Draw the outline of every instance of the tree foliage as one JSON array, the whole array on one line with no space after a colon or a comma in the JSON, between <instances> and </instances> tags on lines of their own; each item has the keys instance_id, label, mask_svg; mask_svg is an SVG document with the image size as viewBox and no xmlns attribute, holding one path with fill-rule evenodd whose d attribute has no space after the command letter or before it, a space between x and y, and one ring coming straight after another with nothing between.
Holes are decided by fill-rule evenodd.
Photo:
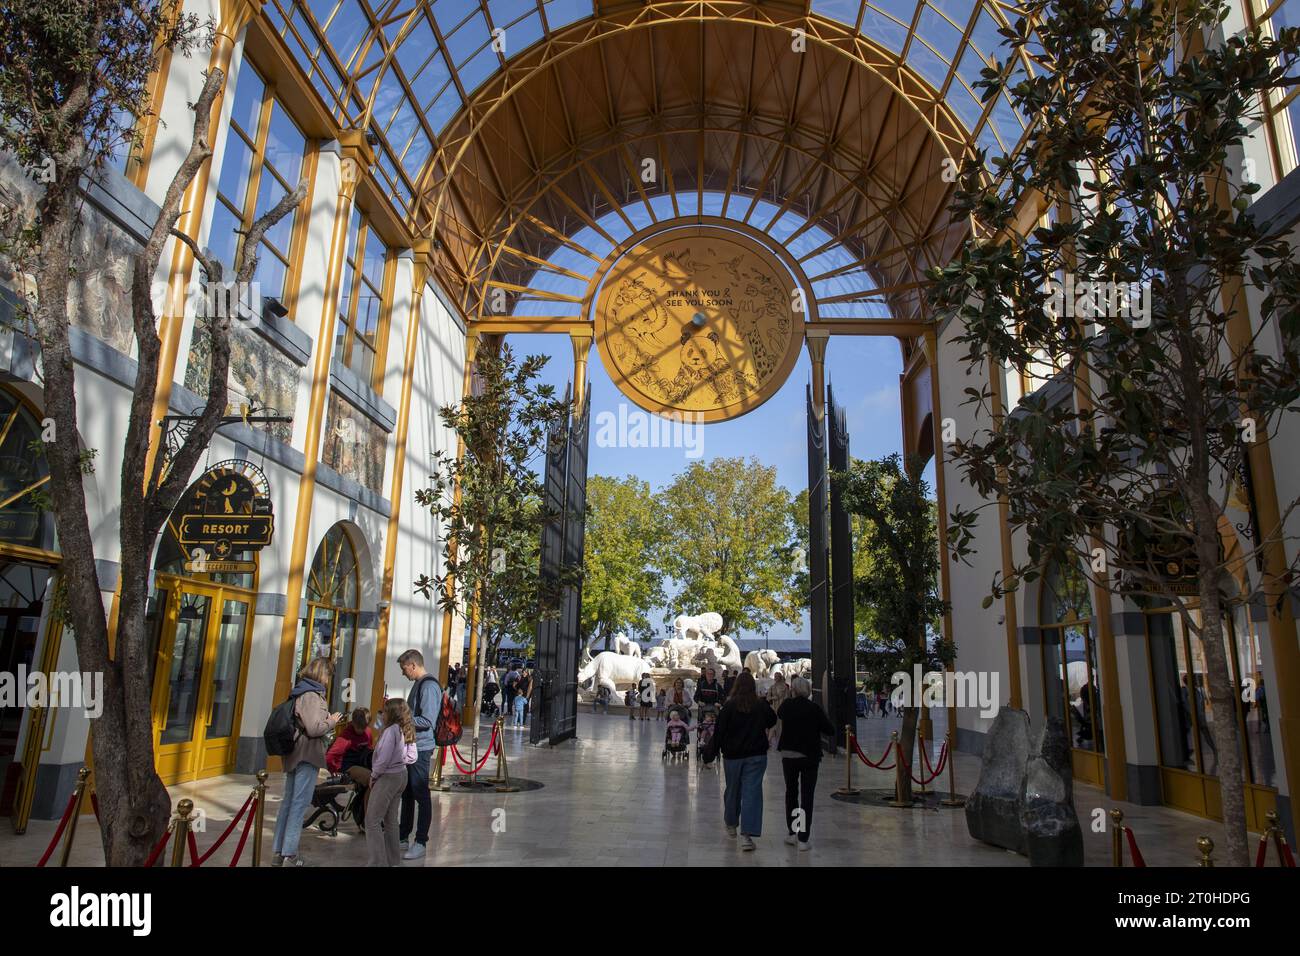
<instances>
[{"instance_id":1,"label":"tree foliage","mask_svg":"<svg viewBox=\"0 0 1300 956\"><path fill-rule=\"evenodd\" d=\"M664 604L663 574L659 569L664 531L659 507L648 483L634 477L617 478L593 475L587 484L587 513L585 537L582 618L584 640L590 642L610 637L620 629L649 638L656 631L650 615Z\"/></svg>"},{"instance_id":2,"label":"tree foliage","mask_svg":"<svg viewBox=\"0 0 1300 956\"><path fill-rule=\"evenodd\" d=\"M988 363L1023 375L1053 370L1075 400L1053 401L1042 388L1004 418L995 417L990 386L967 389L968 399L991 426L959 440L950 453L968 481L991 503L1005 502L1012 532L1024 538L1027 557L993 584L994 596L1036 579L1047 565L1079 566L1099 586L1174 607L1201 640L1215 713L1233 713L1236 697L1223 647L1223 610L1249 602L1251 588L1238 588L1233 572L1250 571L1257 546L1282 535L1286 516L1235 551L1221 546L1220 523L1228 514L1244 526L1245 472L1250 443L1271 436L1300 393L1295 337L1300 330L1300 272L1288 242L1250 212L1258 186L1241 147L1264 102L1293 85L1300 32L1222 37L1228 6L1218 0L1139 2L1029 0L1025 20L1003 31L1012 55L1029 54L1035 75L993 64L981 83L986 100L1004 91L1033 124L1024 149L986 174L982 154L967 162L957 183L952 212L972 224L973 237L949 265L933 273L932 301L939 313L958 316L966 360L986 383ZM1230 860L1246 862L1241 750L1235 720L1215 720L1214 728ZM958 508L950 519L950 542L956 558L973 551L977 512ZM1025 240L1016 228L1026 206L1052 211ZM1277 600L1286 590L1276 578L1264 588ZM1248 302L1258 303L1254 327L1247 318Z\"/></svg>"},{"instance_id":3,"label":"tree foliage","mask_svg":"<svg viewBox=\"0 0 1300 956\"><path fill-rule=\"evenodd\" d=\"M444 543L441 573L418 576L416 591L437 601L444 614L459 614L476 607L480 640L479 671L484 660L493 658L503 636L530 637L540 617L558 612L559 589L542 585L539 570L539 547L543 525L561 517L546 510L537 464L545 452L548 434L564 422L571 405L555 395L554 386L536 381L548 358L537 354L518 361L509 346L500 342L494 351L486 342L476 358L473 390L458 404L440 409L441 422L458 437L463 453L436 452L430 486L416 491L416 500L438 518Z\"/></svg>"},{"instance_id":4,"label":"tree foliage","mask_svg":"<svg viewBox=\"0 0 1300 956\"><path fill-rule=\"evenodd\" d=\"M661 567L679 589L668 604L671 611L695 614L705 610L721 614L727 634L742 629L764 633L776 622L792 624L799 619L799 601L794 586L790 544L794 539L790 492L776 482L776 469L762 465L755 459L719 458L706 462L694 462L662 492L664 532Z\"/></svg>"}]
</instances>

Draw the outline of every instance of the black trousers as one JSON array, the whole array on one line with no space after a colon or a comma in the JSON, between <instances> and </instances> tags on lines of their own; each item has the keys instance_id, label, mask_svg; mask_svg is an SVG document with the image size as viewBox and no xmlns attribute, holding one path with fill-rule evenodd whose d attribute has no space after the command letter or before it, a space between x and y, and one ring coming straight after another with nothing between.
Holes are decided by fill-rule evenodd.
<instances>
[{"instance_id":1,"label":"black trousers","mask_svg":"<svg viewBox=\"0 0 1300 956\"><path fill-rule=\"evenodd\" d=\"M781 761L786 788L785 801L787 833L795 834L795 816L796 808L803 808L802 830L798 834L799 842L808 842L810 836L814 797L819 765L819 761L807 757L795 759L785 758Z\"/></svg>"}]
</instances>

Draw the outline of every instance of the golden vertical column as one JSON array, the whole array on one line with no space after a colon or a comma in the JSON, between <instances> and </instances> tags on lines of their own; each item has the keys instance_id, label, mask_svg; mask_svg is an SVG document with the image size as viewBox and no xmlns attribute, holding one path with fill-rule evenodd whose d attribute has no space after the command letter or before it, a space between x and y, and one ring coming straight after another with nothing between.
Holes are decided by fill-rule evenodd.
<instances>
[{"instance_id":1,"label":"golden vertical column","mask_svg":"<svg viewBox=\"0 0 1300 956\"><path fill-rule=\"evenodd\" d=\"M805 330L805 340L812 367L812 399L815 414L821 419L825 417L825 383L824 366L826 351L829 339L829 331L808 326Z\"/></svg>"},{"instance_id":2,"label":"golden vertical column","mask_svg":"<svg viewBox=\"0 0 1300 956\"><path fill-rule=\"evenodd\" d=\"M438 675L439 682L445 685L448 677L450 665L451 638L456 614L443 611L440 653ZM480 340L478 333L472 328L467 331L462 394L462 398L469 396L473 382L473 371ZM445 592L448 596L454 593L454 582L448 577ZM458 440L458 457L463 454L463 442ZM458 486L453 494L459 500L460 491Z\"/></svg>"},{"instance_id":3,"label":"golden vertical column","mask_svg":"<svg viewBox=\"0 0 1300 956\"><path fill-rule=\"evenodd\" d=\"M149 445L145 466L145 476L150 474L162 440L160 421L168 414L182 330L185 318L186 289L192 278L195 261L193 253L187 244L176 239L173 246L168 292L159 326L160 352ZM221 20L216 28L213 46L209 59L209 70L220 69L227 79L214 99L208 122L207 140L211 145L221 120L226 89L229 85L229 69L239 35L262 7L264 0L221 0ZM199 168L184 195L175 229L198 241L210 178L212 162L211 156Z\"/></svg>"},{"instance_id":4,"label":"golden vertical column","mask_svg":"<svg viewBox=\"0 0 1300 956\"><path fill-rule=\"evenodd\" d=\"M589 327L578 329L570 329L570 334L574 365L574 387L572 399L573 415L578 416L581 412L588 379L588 366L589 352L594 339L594 328Z\"/></svg>"},{"instance_id":5,"label":"golden vertical column","mask_svg":"<svg viewBox=\"0 0 1300 956\"><path fill-rule=\"evenodd\" d=\"M431 272L431 242L423 240L413 246L414 260L411 304L409 312L401 388L395 436L395 444L390 495L390 514L386 532L374 674L371 698L372 711L381 704L385 681L386 658L391 624L395 563L400 514L404 489L404 475L409 427L411 398L419 332L422 321L422 303L425 286Z\"/></svg>"},{"instance_id":6,"label":"golden vertical column","mask_svg":"<svg viewBox=\"0 0 1300 956\"><path fill-rule=\"evenodd\" d=\"M937 511L937 523L940 553L940 579L941 597L948 606L942 618L942 628L945 641L952 645L954 641L952 619L949 556L947 548L947 514L942 436L943 432L939 378L938 337L935 329L926 330L922 343L925 356L930 368L931 403L932 407L931 430L935 468L935 487ZM948 731L955 742L957 731L957 719L955 699L947 701L947 713ZM950 671L956 667L954 660L948 667Z\"/></svg>"},{"instance_id":7,"label":"golden vertical column","mask_svg":"<svg viewBox=\"0 0 1300 956\"><path fill-rule=\"evenodd\" d=\"M337 315L337 299L345 258L353 198L362 174L373 163L373 154L361 131L351 130L340 134L340 185L332 229L319 328L315 343L310 400L303 447L305 462L298 493L286 596L286 602L274 699L283 700L291 689L295 664L293 658L304 577L304 570L324 421L330 382Z\"/></svg>"}]
</instances>

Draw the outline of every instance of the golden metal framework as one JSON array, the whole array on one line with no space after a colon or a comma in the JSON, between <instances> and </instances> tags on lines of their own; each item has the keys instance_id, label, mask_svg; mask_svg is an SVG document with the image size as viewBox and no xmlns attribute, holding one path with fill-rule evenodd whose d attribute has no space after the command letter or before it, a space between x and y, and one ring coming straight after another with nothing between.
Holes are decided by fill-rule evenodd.
<instances>
[{"instance_id":1,"label":"golden metal framework","mask_svg":"<svg viewBox=\"0 0 1300 956\"><path fill-rule=\"evenodd\" d=\"M721 197L721 215L751 224L760 200L778 207L766 227L791 214L804 220L787 242L817 228L818 252L844 251L850 262L814 268L816 282L828 282L866 270L875 282L822 298L824 305L887 301L893 314L925 317L920 273L954 249L967 226L945 221L950 186L942 175L945 160L960 160L989 128L998 100L984 102L972 127L966 129L947 100L959 84L969 92L970 52L988 64L972 39L1021 15L1013 3L977 0L958 12L952 3L916 0L907 16L896 2L847 10L843 22L811 11L811 3L776 0L665 0L643 3L595 1L591 16L552 29L544 2L537 5L543 37L521 53L499 57L499 66L475 89L459 74L470 58L453 63L452 40L471 20L495 31L494 8L520 24L535 13L489 0L433 8L429 0L349 0L341 6L272 0L277 9L297 11L282 34L318 32L311 70L343 77L334 108L351 125L372 128L392 113L393 77L412 103L423 102L397 63L405 42L432 33L463 104L443 130L426 114L418 118L432 151L411 186L408 227L434 239L434 271L471 320L500 324L503 314L483 308L491 290L507 293L508 312L527 301L554 301L570 312L575 297L535 287L538 275L582 283L605 255L576 238L584 232L611 246L643 224L642 209L654 223L703 213L707 194ZM344 5L362 9L370 27L349 52L334 50L329 37ZM562 247L591 262L589 273L549 260ZM938 60L943 81L930 69L928 82L917 73L917 53ZM900 50L869 34L883 23L902 38ZM637 171L645 158L658 163L655 180L644 182ZM537 325L572 317L534 316ZM380 150L411 148L384 142ZM1003 149L1014 148L999 128ZM1032 72L1027 61L1010 66Z\"/></svg>"}]
</instances>

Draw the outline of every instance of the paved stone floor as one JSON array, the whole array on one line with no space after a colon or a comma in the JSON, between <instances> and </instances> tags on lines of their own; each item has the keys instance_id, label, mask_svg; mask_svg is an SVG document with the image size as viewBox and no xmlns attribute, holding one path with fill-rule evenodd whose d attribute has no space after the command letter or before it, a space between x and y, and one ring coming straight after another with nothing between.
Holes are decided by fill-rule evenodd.
<instances>
[{"instance_id":1,"label":"paved stone floor","mask_svg":"<svg viewBox=\"0 0 1300 956\"><path fill-rule=\"evenodd\" d=\"M720 772L683 763L661 763L663 724L629 721L623 711L594 715L586 710L579 717L579 738L555 748L532 748L526 742L526 731L506 730L506 751L511 773L546 784L541 790L516 794L433 794L434 820L430 850L423 865L541 864L682 866L701 865L788 866L833 865L876 866L910 865L1025 866L1025 858L971 840L961 810L906 810L848 804L830 799L846 773L842 757L823 760L812 827L813 852L799 853L783 844L783 789L778 758L772 757L764 785L764 825L756 853L741 853L721 827L722 784ZM1221 827L1216 823L1165 808L1116 804L1095 788L1078 785L1076 797L1089 866L1110 865L1110 835L1093 833L1089 826L1093 808L1121 807L1149 865L1188 866L1197 864L1196 837L1206 835L1221 843ZM188 796L206 811L207 830L197 838L201 850L211 844L245 800L254 781L251 776L231 775L171 788L174 801ZM304 833L302 853L315 866L351 866L365 864L364 838L349 821L334 838L313 829ZM32 821L26 836L0 830L0 867L35 864L56 828L54 821ZM900 720L875 718L858 720L862 749L877 760ZM71 863L92 866L103 864L94 817L83 815ZM892 772L870 770L859 762L854 767L855 786L882 789L892 786ZM265 843L268 855L283 779L277 772L270 777ZM966 792L978 774L978 758L959 753L956 765L959 791ZM225 865L236 841L234 837L208 864ZM936 715L935 736L943 734L942 715Z\"/></svg>"}]
</instances>

